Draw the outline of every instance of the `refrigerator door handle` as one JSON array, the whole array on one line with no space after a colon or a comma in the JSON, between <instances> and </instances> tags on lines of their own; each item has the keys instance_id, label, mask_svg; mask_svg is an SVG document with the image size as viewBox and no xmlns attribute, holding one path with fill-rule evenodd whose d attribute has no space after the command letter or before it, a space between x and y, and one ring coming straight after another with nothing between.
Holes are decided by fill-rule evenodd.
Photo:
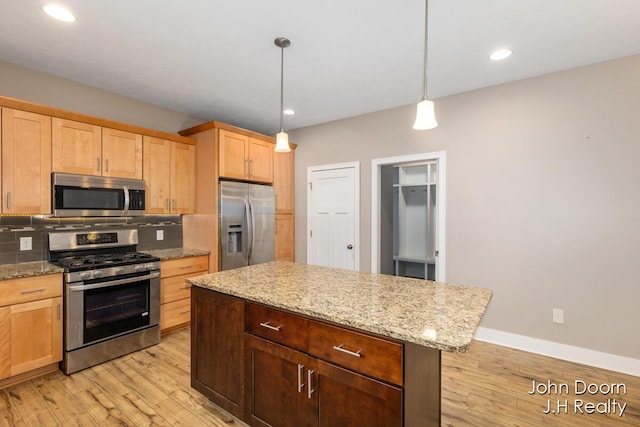
<instances>
[{"instance_id":1,"label":"refrigerator door handle","mask_svg":"<svg viewBox=\"0 0 640 427\"><path fill-rule=\"evenodd\" d=\"M253 239L252 236L247 235L253 232L252 228L252 224L248 223L252 220L249 216L249 202L244 198L244 224L245 222L247 233L246 231L247 237L246 235L247 242L245 248L247 249L246 262L249 266L249 260L251 257L251 249L252 251L251 243Z\"/></svg>"},{"instance_id":2,"label":"refrigerator door handle","mask_svg":"<svg viewBox=\"0 0 640 427\"><path fill-rule=\"evenodd\" d=\"M251 257L253 250L255 246L255 219L253 206L251 202L249 200L249 207L251 223L251 235L250 237L251 241L249 255L249 264L251 264Z\"/></svg>"}]
</instances>

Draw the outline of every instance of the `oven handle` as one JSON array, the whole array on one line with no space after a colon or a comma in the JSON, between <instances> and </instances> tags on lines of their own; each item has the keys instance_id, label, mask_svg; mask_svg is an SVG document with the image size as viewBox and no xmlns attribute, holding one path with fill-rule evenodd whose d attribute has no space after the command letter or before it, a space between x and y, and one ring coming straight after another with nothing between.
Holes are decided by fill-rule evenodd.
<instances>
[{"instance_id":1,"label":"oven handle","mask_svg":"<svg viewBox=\"0 0 640 427\"><path fill-rule=\"evenodd\" d=\"M75 286L76 285L69 286L69 291L81 291L109 287L111 286L137 282L143 280L152 279L160 277L160 272L155 272L148 275L132 277L131 278L121 279L111 281L92 284Z\"/></svg>"}]
</instances>

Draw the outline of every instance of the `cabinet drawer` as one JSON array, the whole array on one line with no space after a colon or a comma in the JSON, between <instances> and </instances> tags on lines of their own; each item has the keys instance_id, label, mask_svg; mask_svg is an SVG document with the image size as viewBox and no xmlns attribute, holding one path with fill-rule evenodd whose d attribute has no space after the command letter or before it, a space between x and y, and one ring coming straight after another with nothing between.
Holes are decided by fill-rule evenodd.
<instances>
[{"instance_id":1,"label":"cabinet drawer","mask_svg":"<svg viewBox=\"0 0 640 427\"><path fill-rule=\"evenodd\" d=\"M251 334L259 336L288 346L303 351L307 351L308 347L308 320L302 317L275 309L270 308L260 305L249 303L245 307L245 331Z\"/></svg>"},{"instance_id":2,"label":"cabinet drawer","mask_svg":"<svg viewBox=\"0 0 640 427\"><path fill-rule=\"evenodd\" d=\"M333 326L313 321L309 321L309 352L319 358L370 376L399 385L403 385L403 345L398 343Z\"/></svg>"},{"instance_id":3,"label":"cabinet drawer","mask_svg":"<svg viewBox=\"0 0 640 427\"><path fill-rule=\"evenodd\" d=\"M20 303L55 297L62 295L62 274L55 274L53 275L37 276L28 278L12 279L0 281L0 306L10 305Z\"/></svg>"},{"instance_id":4,"label":"cabinet drawer","mask_svg":"<svg viewBox=\"0 0 640 427\"><path fill-rule=\"evenodd\" d=\"M161 303L166 303L190 297L190 291L191 285L185 282L185 280L195 275L206 274L206 270L192 274L185 274L161 279Z\"/></svg>"},{"instance_id":5,"label":"cabinet drawer","mask_svg":"<svg viewBox=\"0 0 640 427\"><path fill-rule=\"evenodd\" d=\"M161 278L179 275L188 274L195 275L192 273L200 272L204 272L208 271L208 255L207 255L161 261Z\"/></svg>"},{"instance_id":6,"label":"cabinet drawer","mask_svg":"<svg viewBox=\"0 0 640 427\"><path fill-rule=\"evenodd\" d=\"M191 302L190 298L170 302L165 304L161 304L161 316L160 321L162 330L175 326L187 323L190 321L191 306Z\"/></svg>"}]
</instances>

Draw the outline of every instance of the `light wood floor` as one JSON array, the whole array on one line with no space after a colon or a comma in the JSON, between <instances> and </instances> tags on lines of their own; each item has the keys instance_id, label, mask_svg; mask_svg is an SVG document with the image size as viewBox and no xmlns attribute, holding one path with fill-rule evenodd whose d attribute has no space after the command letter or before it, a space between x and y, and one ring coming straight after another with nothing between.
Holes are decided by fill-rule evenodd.
<instances>
[{"instance_id":1,"label":"light wood floor","mask_svg":"<svg viewBox=\"0 0 640 427\"><path fill-rule=\"evenodd\" d=\"M442 354L442 426L640 426L640 378L575 364L480 342L473 342L470 352L463 354ZM217 407L190 386L189 328L165 336L160 344L69 376L56 372L0 391L0 426L137 426L159 425L212 426L246 425ZM592 383L625 383L627 395L603 396L529 396L533 381L570 383L572 389L576 380ZM628 403L623 417L594 414L543 415L548 398L574 401L577 397L595 403L611 398Z\"/></svg>"}]
</instances>

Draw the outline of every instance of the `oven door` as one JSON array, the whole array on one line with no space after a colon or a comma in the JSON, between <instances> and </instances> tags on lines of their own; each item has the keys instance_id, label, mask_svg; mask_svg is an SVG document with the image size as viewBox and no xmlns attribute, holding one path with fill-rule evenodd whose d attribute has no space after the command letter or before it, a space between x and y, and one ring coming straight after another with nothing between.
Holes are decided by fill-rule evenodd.
<instances>
[{"instance_id":1,"label":"oven door","mask_svg":"<svg viewBox=\"0 0 640 427\"><path fill-rule=\"evenodd\" d=\"M65 350L69 351L112 338L159 324L160 308L160 273L156 271L82 282L71 283L66 286L65 320L67 325L65 329Z\"/></svg>"}]
</instances>

